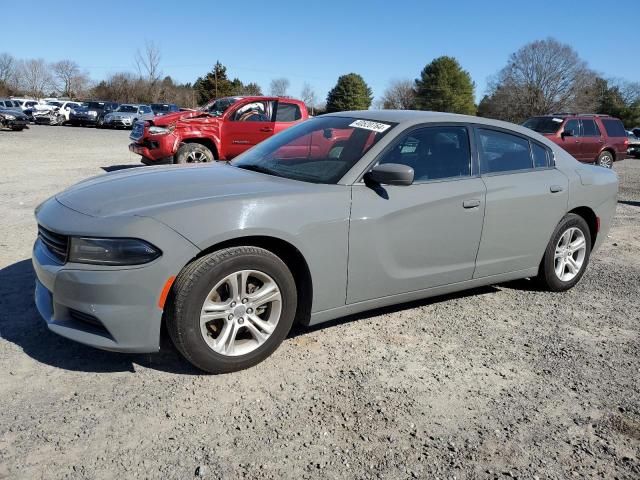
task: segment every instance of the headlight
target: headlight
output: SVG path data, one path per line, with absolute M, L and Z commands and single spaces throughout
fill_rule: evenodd
M 169 132 L 173 131 L 169 128 L 162 127 L 156 126 L 153 126 L 149 127 L 148 132 L 151 134 L 158 135 L 171 133 Z
M 72 237 L 70 245 L 69 261 L 78 263 L 119 266 L 144 264 L 153 261 L 161 255 L 161 251 L 149 243 L 139 239 L 127 238 L 104 238 Z
M 14 115 L 6 114 L 4 116 L 6 120 L 15 120 L 16 117 Z
M 95 111 L 88 111 L 88 114 L 92 116 L 96 116 L 97 114 L 97 112 Z

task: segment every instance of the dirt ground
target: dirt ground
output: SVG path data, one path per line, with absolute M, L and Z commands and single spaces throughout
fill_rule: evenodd
M 327 479 L 464 478 L 640 478 L 640 159 L 615 164 L 621 183 L 617 213 L 610 235 L 595 256 L 580 285 L 561 295 L 538 291 L 526 280 L 375 311 L 310 329 L 296 329 L 271 358 L 250 370 L 222 376 L 203 376 L 181 359 L 168 342 L 158 354 L 130 355 L 103 352 L 62 339 L 48 331 L 32 303 L 34 276 L 29 258 L 36 231 L 33 210 L 39 202 L 76 181 L 139 162 L 127 149 L 127 132 L 83 128 L 35 126 L 23 132 L 0 131 L 0 478 L 20 479 L 173 478 Z

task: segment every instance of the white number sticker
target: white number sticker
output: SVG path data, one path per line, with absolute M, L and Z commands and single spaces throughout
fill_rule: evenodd
M 387 124 L 382 123 L 365 120 L 357 120 L 352 123 L 348 126 L 353 127 L 360 128 L 369 130 L 382 133 L 392 126 Z

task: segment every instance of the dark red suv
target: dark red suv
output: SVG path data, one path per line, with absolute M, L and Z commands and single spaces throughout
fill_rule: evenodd
M 533 117 L 524 122 L 523 125 L 543 135 L 562 147 L 578 160 L 585 163 L 594 163 L 607 168 L 612 168 L 613 162 L 626 159 L 628 140 L 625 128 L 619 119 L 607 115 L 589 114 L 569 114 L 565 113 Z

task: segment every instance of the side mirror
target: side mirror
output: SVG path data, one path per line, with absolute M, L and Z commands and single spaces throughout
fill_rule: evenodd
M 381 184 L 403 186 L 412 185 L 414 178 L 414 169 L 408 166 L 400 164 L 389 163 L 377 165 L 370 171 L 366 173 L 364 177 L 365 181 L 369 181 L 377 184 Z
M 564 139 L 566 137 L 573 137 L 574 135 L 572 130 L 565 130 L 561 133 L 561 137 Z
M 333 130 L 330 128 L 327 128 L 323 129 L 323 137 L 326 139 L 331 139 L 333 136 Z

